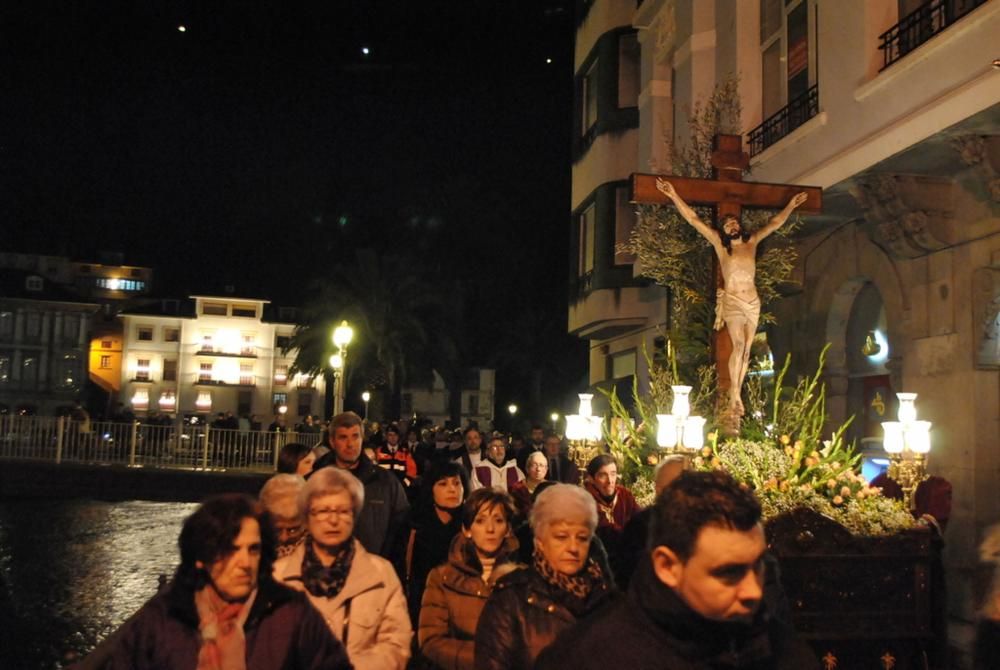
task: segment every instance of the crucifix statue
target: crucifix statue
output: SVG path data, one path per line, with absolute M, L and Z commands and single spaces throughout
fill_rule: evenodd
M 758 243 L 779 228 L 796 208 L 813 213 L 820 212 L 821 188 L 742 182 L 742 174 L 750 159 L 742 150 L 742 138 L 737 135 L 716 135 L 712 162 L 715 180 L 638 174 L 632 176 L 632 202 L 644 204 L 673 204 L 684 219 L 706 238 L 715 250 L 718 261 L 716 277 L 717 288 L 716 321 L 716 362 L 720 391 L 728 391 L 727 409 L 731 420 L 736 422 L 743 413 L 741 390 L 748 366 L 751 346 L 759 321 L 760 303 L 755 284 L 756 255 Z M 745 231 L 739 221 L 743 206 L 781 210 L 757 231 Z M 689 204 L 714 206 L 716 220 L 721 221 L 721 229 L 714 229 L 700 219 Z

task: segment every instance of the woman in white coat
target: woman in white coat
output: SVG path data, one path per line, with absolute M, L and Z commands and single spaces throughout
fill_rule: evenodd
M 306 523 L 308 535 L 292 554 L 278 560 L 273 567 L 276 581 L 306 593 L 314 606 L 323 616 L 334 635 L 343 643 L 356 670 L 402 670 L 407 665 L 413 633 L 401 584 L 391 564 L 383 558 L 368 552 L 353 536 L 354 526 L 364 502 L 364 487 L 350 472 L 327 466 L 314 473 L 299 496 L 299 511 Z

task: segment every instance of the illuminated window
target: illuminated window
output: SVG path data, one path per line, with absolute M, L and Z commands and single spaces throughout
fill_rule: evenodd
M 207 411 L 211 409 L 212 403 L 211 393 L 207 391 L 200 391 L 195 404 L 198 411 Z
M 7 355 L 0 355 L 0 383 L 5 383 L 9 382 L 11 358 Z
M 150 381 L 150 359 L 137 359 L 135 379 L 138 381 Z
M 244 334 L 242 340 L 243 338 L 241 353 L 244 355 L 256 355 L 255 338 L 254 334 Z
M 111 355 L 101 355 L 100 360 L 99 367 L 102 369 L 111 369 Z
M 136 389 L 132 398 L 132 405 L 134 409 L 140 410 L 144 410 L 148 409 L 149 397 L 148 389 Z
M 240 363 L 240 385 L 254 385 L 255 381 L 254 370 L 254 363 Z
M 200 364 L 199 377 L 199 382 L 211 382 L 213 378 L 212 373 L 213 363 L 204 363 L 204 362 Z
M 113 344 L 112 340 L 102 340 L 101 343 L 101 348 L 104 349 L 111 349 L 113 345 Z
M 201 351 L 210 353 L 214 351 L 213 344 L 213 340 L 212 335 L 205 334 L 202 338 Z
M 274 380 L 275 384 L 283 385 L 287 383 L 288 371 L 288 365 L 277 365 L 275 367 Z
M 137 328 L 137 341 L 153 341 L 153 327 L 141 326 Z
M 168 411 L 172 411 L 176 406 L 176 396 L 174 391 L 165 391 L 161 393 L 158 403 L 161 409 Z

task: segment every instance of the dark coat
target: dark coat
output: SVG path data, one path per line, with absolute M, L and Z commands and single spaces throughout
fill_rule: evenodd
M 447 561 L 452 541 L 461 529 L 461 521 L 460 512 L 456 512 L 449 523 L 442 523 L 434 510 L 421 509 L 412 511 L 412 515 L 409 523 L 410 533 L 408 540 L 406 582 L 406 594 L 412 622 L 415 628 L 419 617 L 424 588 L 431 570 Z
M 540 670 L 571 668 L 575 670 L 619 668 L 637 670 L 818 670 L 819 664 L 812 650 L 795 636 L 794 630 L 769 616 L 763 605 L 750 624 L 716 622 L 705 619 L 686 606 L 671 589 L 657 579 L 649 563 L 643 562 L 635 573 L 628 595 L 566 633 L 542 654 L 536 667 Z
M 348 669 L 352 667 L 343 646 L 330 632 L 324 620 L 303 595 L 267 579 L 262 579 L 245 625 L 246 655 L 246 670 L 325 669 Z M 193 592 L 174 581 L 144 605 L 137 614 L 124 625 L 105 668 L 112 670 L 173 670 L 196 667 L 201 642 Z
M 390 472 L 373 464 L 363 452 L 356 467 L 349 471 L 364 484 L 364 504 L 355 526 L 354 535 L 369 552 L 379 555 L 393 563 L 397 568 L 397 572 L 401 572 L 405 547 L 405 521 L 409 506 L 405 490 L 397 478 Z M 314 466 L 314 471 L 327 466 L 335 467 L 335 452 L 331 451 L 319 459 Z
M 608 586 L 592 591 L 584 603 L 573 603 L 574 598 L 547 583 L 533 567 L 517 570 L 499 580 L 480 617 L 475 640 L 475 670 L 531 670 L 539 654 L 554 641 L 559 634 L 573 626 L 580 619 L 591 615 L 611 601 L 614 592 Z
M 559 458 L 549 458 L 549 467 L 546 479 L 560 483 L 564 483 L 578 485 L 581 483 L 581 478 L 579 468 L 566 454 L 560 453 Z

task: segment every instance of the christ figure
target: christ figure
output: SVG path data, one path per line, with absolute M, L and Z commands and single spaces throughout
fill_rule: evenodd
M 703 222 L 692 208 L 679 196 L 669 181 L 657 178 L 656 188 L 669 198 L 686 221 L 694 227 L 713 247 L 718 258 L 725 287 L 717 292 L 715 329 L 719 330 L 726 325 L 733 347 L 728 363 L 730 379 L 729 400 L 730 410 L 741 417 L 744 411 L 741 399 L 741 389 L 748 368 L 751 346 L 758 324 L 760 312 L 760 300 L 755 286 L 756 252 L 760 242 L 783 225 L 794 210 L 806 201 L 807 194 L 803 192 L 795 195 L 782 210 L 756 231 L 748 232 L 743 229 L 737 217 L 728 214 L 721 222 L 721 231 L 715 230 Z

